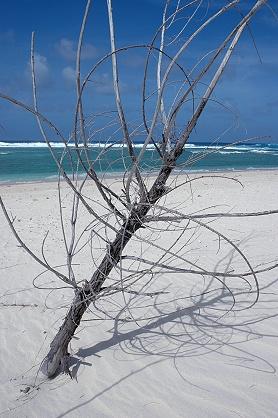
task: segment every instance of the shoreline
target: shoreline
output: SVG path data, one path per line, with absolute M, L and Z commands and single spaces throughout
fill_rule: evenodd
M 192 175 L 203 173 L 208 174 L 229 174 L 233 173 L 238 174 L 242 174 L 250 172 L 278 172 L 278 167 L 272 167 L 270 168 L 264 167 L 260 168 L 233 169 L 230 168 L 226 169 L 214 169 L 212 170 L 200 169 L 185 171 L 181 171 L 177 172 L 178 170 L 173 172 L 170 177 L 176 177 Z M 0 189 L 4 187 L 8 187 L 20 185 L 27 185 L 50 184 L 58 184 L 58 176 L 56 179 L 52 178 L 47 178 L 35 180 L 36 179 L 17 181 L 12 180 L 2 181 L 0 178 Z M 105 175 L 105 180 L 116 179 L 122 179 L 124 172 L 116 172 Z M 157 173 L 145 173 L 145 177 L 155 177 Z M 61 177 L 61 183 L 64 183 L 65 179 Z M 82 179 L 80 176 L 79 181 Z

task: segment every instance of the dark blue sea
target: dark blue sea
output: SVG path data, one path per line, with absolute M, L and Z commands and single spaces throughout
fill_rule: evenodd
M 264 169 L 278 168 L 278 144 L 247 143 L 236 145 L 223 144 L 211 145 L 204 143 L 187 144 L 183 154 L 180 158 L 176 168 L 186 172 L 194 170 L 200 171 Z M 8 142 L 0 142 L 0 182 L 21 182 L 57 179 L 58 170 L 45 143 L 39 142 L 22 142 L 18 143 Z M 94 161 L 94 167 L 97 172 L 107 172 L 113 174 L 122 172 L 130 166 L 131 162 L 125 147 L 115 144 L 106 150 L 103 143 L 89 147 L 89 160 Z M 154 147 L 150 144 L 141 163 L 142 168 L 147 172 L 152 172 L 159 169 L 161 162 Z M 64 159 L 65 168 L 70 172 L 71 163 L 76 164 L 75 151 L 72 147 L 72 162 L 68 156 Z M 63 154 L 63 145 L 58 143 L 52 143 L 55 154 L 59 159 Z M 136 144 L 136 152 L 140 152 L 141 144 Z M 82 168 L 78 169 L 82 174 Z M 84 151 L 83 155 L 85 161 Z

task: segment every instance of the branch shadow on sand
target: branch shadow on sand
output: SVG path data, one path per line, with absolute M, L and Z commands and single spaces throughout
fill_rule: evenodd
M 252 325 L 258 324 L 272 317 L 278 316 L 278 313 L 259 315 L 255 315 L 260 306 L 252 308 L 254 312 L 244 319 L 240 319 L 241 310 L 238 305 L 236 310 L 229 312 L 230 294 L 222 289 L 207 289 L 192 306 L 182 308 L 178 306 L 174 311 L 164 312 L 158 300 L 154 301 L 153 306 L 157 313 L 147 324 L 125 332 L 119 330 L 119 325 L 125 323 L 134 325 L 134 320 L 121 320 L 121 311 L 115 318 L 111 337 L 90 347 L 80 348 L 76 354 L 78 358 L 86 359 L 91 356 L 100 356 L 100 353 L 108 349 L 119 346 L 124 352 L 144 355 L 155 355 L 170 358 L 205 355 L 226 345 L 233 344 L 232 340 L 235 334 L 246 335 L 246 342 L 252 338 L 259 338 L 269 336 L 263 332 L 253 330 Z M 159 344 L 163 344 L 162 340 L 166 340 L 169 348 L 159 348 Z M 239 292 L 234 296 L 246 296 L 246 291 Z M 261 303 L 268 304 L 273 302 L 265 298 Z M 180 304 L 180 299 L 178 298 L 169 302 Z M 261 299 L 265 295 L 263 287 L 261 291 Z M 278 279 L 275 279 L 269 286 L 276 284 Z M 278 334 L 270 336 L 278 338 Z M 269 364 L 273 372 L 276 370 Z M 244 353 L 243 349 L 238 351 Z
M 262 373 L 275 374 L 277 369 L 268 359 L 254 353 L 249 341 L 269 337 L 278 338 L 278 333 L 269 333 L 265 331 L 265 321 L 278 316 L 277 309 L 278 301 L 277 296 L 278 292 L 277 288 L 278 278 L 272 277 L 265 286 L 261 287 L 259 301 L 250 309 L 246 308 L 248 298 L 255 297 L 252 291 L 245 289 L 233 289 L 233 300 L 225 287 L 215 287 L 214 282 L 209 279 L 202 292 L 196 293 L 195 287 L 189 297 L 177 297 L 171 298 L 167 291 L 145 303 L 144 309 L 140 305 L 140 312 L 146 310 L 153 313 L 147 317 L 127 317 L 124 309 L 117 314 L 114 320 L 110 338 L 88 347 L 81 348 L 74 354 L 72 366 L 72 377 L 76 378 L 81 364 L 88 363 L 93 355 L 99 357 L 105 351 L 111 349 L 131 355 L 134 360 L 134 355 L 141 356 L 154 357 L 154 361 L 122 377 L 91 398 L 59 415 L 60 418 L 77 409 L 93 401 L 125 380 L 160 362 L 168 360 L 172 361 L 179 376 L 189 385 L 197 386 L 186 378 L 179 366 L 179 358 L 208 356 L 216 351 L 218 358 L 228 364 Z M 135 315 L 136 308 L 129 311 Z

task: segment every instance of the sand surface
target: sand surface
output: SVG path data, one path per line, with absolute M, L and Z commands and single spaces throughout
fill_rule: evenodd
M 222 290 L 219 281 L 198 275 L 173 273 L 156 275 L 151 285 L 145 283 L 144 292 L 160 291 L 165 293 L 155 297 L 118 294 L 101 302 L 103 310 L 110 313 L 110 318 L 93 310 L 87 313 L 71 345 L 73 379 L 64 374 L 48 381 L 38 370 L 40 363 L 47 352 L 49 344 L 59 327 L 72 297 L 72 292 L 49 273 L 38 277 L 34 284 L 47 289 L 34 288 L 33 281 L 43 270 L 19 245 L 12 234 L 2 213 L 0 213 L 1 240 L 0 245 L 0 342 L 1 346 L 0 367 L 0 416 L 37 418 L 80 417 L 148 417 L 152 418 L 187 417 L 235 417 L 266 418 L 277 417 L 278 365 L 278 270 L 272 270 L 258 274 L 260 297 L 256 305 L 249 309 L 243 309 L 255 299 L 255 293 L 247 294 L 248 283 L 238 279 L 227 279 L 227 285 L 234 290 L 236 302 L 233 311 L 224 314 L 232 305 L 232 298 Z M 191 213 L 210 207 L 206 212 L 249 212 L 278 209 L 278 170 L 260 171 L 234 172 L 227 175 L 241 181 L 244 187 L 233 181 L 204 178 L 192 184 L 192 189 L 180 187 L 177 193 L 168 196 L 167 206 Z M 15 216 L 14 224 L 19 234 L 39 257 L 46 231 L 50 230 L 45 247 L 49 262 L 55 266 L 64 263 L 64 251 L 59 222 L 59 210 L 56 183 L 1 185 L 0 193 L 11 215 Z M 256 217 L 211 219 L 210 226 L 225 234 L 237 244 L 255 268 L 262 269 L 278 261 L 278 215 Z M 182 236 L 183 249 L 173 249 L 179 254 L 216 272 L 220 270 L 247 272 L 247 268 L 241 256 L 223 241 L 201 227 L 192 235 Z M 87 253 L 80 251 L 77 269 L 79 277 L 87 278 L 94 268 Z M 178 233 L 170 229 L 163 235 L 156 229 L 151 236 L 156 245 L 167 246 Z M 126 249 L 125 254 L 138 254 L 139 244 L 135 241 Z M 152 246 L 143 256 L 150 258 L 158 256 L 160 249 Z M 97 203 L 99 198 L 93 189 L 89 191 Z M 86 224 L 86 215 L 82 212 L 81 226 Z M 97 241 L 93 241 L 98 259 Z M 143 237 L 147 237 L 148 231 L 142 231 Z M 122 310 L 126 302 L 129 309 Z M 255 282 L 248 276 L 253 287 Z

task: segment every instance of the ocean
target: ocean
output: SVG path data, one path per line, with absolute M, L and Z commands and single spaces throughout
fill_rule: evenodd
M 278 168 L 278 144 L 257 143 L 253 144 L 247 143 L 235 145 L 223 144 L 212 145 L 205 143 L 192 143 L 187 145 L 183 154 L 178 161 L 177 170 L 188 171 L 199 170 L 203 171 L 230 170 L 265 169 Z M 46 144 L 42 142 L 0 142 L 0 183 L 25 182 L 56 179 L 58 171 L 57 167 L 51 156 Z M 95 160 L 94 167 L 97 172 L 105 172 L 113 174 L 122 172 L 130 166 L 131 162 L 125 147 L 115 144 L 107 150 L 103 144 L 90 146 L 89 153 L 90 160 Z M 147 172 L 158 170 L 161 162 L 153 145 L 149 145 L 140 166 Z M 53 143 L 54 154 L 60 159 L 63 154 L 63 144 Z M 64 158 L 65 169 L 70 172 L 71 163 L 69 158 Z M 141 144 L 135 144 L 135 151 L 140 153 Z M 73 161 L 77 162 L 74 151 L 72 149 Z M 82 174 L 82 168 L 78 169 Z

